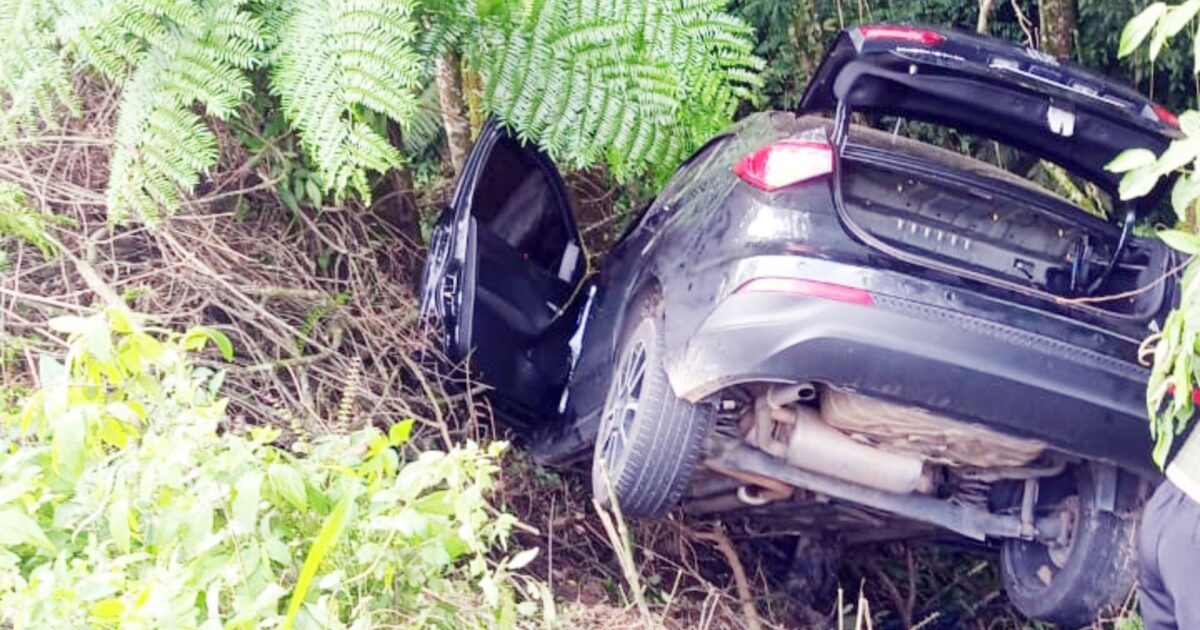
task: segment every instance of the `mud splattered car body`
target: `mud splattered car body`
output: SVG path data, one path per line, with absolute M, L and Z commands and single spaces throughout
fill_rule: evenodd
M 1173 255 L 1160 243 L 1131 233 L 1145 206 L 1117 203 L 1109 221 L 1000 168 L 934 146 L 851 123 L 896 116 L 978 134 L 1042 159 L 1115 198 L 1119 177 L 1103 167 L 1125 148 L 1163 149 L 1177 135 L 1171 115 L 1131 90 L 1076 66 L 1006 43 L 952 31 L 906 26 L 863 26 L 843 32 L 829 50 L 798 113 L 768 112 L 745 117 L 691 156 L 591 273 L 562 181 L 550 160 L 491 124 L 480 137 L 453 204 L 434 230 L 422 309 L 441 325 L 447 354 L 493 388 L 500 412 L 535 435 L 533 454 L 552 464 L 593 456 L 598 492 L 609 489 L 634 515 L 654 516 L 682 499 L 686 508 L 809 527 L 850 543 L 947 531 L 1000 546 L 1010 595 L 1030 615 L 1061 622 L 1077 622 L 1124 595 L 1131 581 L 1125 551 L 1140 497 L 1155 479 L 1145 419 L 1146 369 L 1136 362 L 1136 348 L 1176 300 Z

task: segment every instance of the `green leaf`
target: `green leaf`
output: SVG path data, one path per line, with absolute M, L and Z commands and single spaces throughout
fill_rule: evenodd
M 240 533 L 253 532 L 256 523 L 261 495 L 262 473 L 256 471 L 245 475 L 236 482 L 234 488 L 235 493 L 232 503 L 232 520 Z
M 269 466 L 267 474 L 271 490 L 301 512 L 307 510 L 307 496 L 305 483 L 302 474 L 290 465 L 276 463 Z
M 109 598 L 97 602 L 90 607 L 89 614 L 102 624 L 117 624 L 121 617 L 125 611 L 125 605 L 121 600 L 114 598 Z
M 1158 236 L 1169 246 L 1181 252 L 1192 255 L 1196 255 L 1200 254 L 1200 236 L 1193 233 L 1177 230 L 1163 230 L 1158 232 Z
M 88 330 L 92 327 L 92 323 L 89 318 L 74 316 L 61 316 L 50 319 L 46 324 L 54 331 L 72 335 L 77 334 L 81 334 Z
M 1124 57 L 1130 54 L 1140 46 L 1153 29 L 1167 9 L 1167 5 L 1162 2 L 1155 2 L 1129 21 L 1122 31 L 1119 42 L 1118 57 Z
M 85 455 L 85 439 L 86 425 L 82 412 L 78 409 L 71 409 L 54 420 L 54 433 L 52 439 L 52 459 L 54 467 L 60 476 L 69 481 L 76 481 L 83 471 Z
M 319 184 L 312 178 L 305 179 L 305 190 L 311 205 L 316 208 L 321 208 L 323 201 L 323 197 Z
M 1158 159 L 1154 168 L 1157 175 L 1165 175 L 1175 171 L 1193 162 L 1200 153 L 1200 138 L 1188 138 L 1173 141 Z
M 120 553 L 127 553 L 131 550 L 130 503 L 127 497 L 121 495 L 108 506 L 107 515 L 109 534 Z
M 1187 110 L 1178 115 L 1181 132 L 1190 137 L 1200 137 L 1200 113 L 1195 110 Z
M 1154 189 L 1161 176 L 1155 169 L 1154 164 L 1137 168 L 1125 174 L 1120 183 L 1119 194 L 1121 200 L 1127 200 L 1142 197 Z
M 1123 151 L 1112 160 L 1104 167 L 1106 171 L 1117 173 L 1122 173 L 1150 165 L 1156 162 L 1157 158 L 1153 152 L 1147 149 L 1141 148 L 1136 148 Z
M 21 510 L 10 507 L 8 508 L 0 508 L 0 521 L 3 525 L 0 529 L 0 547 L 7 547 L 27 544 L 49 550 L 54 548 L 52 544 L 38 524 Z
M 202 350 L 210 339 L 218 349 L 225 361 L 232 361 L 234 355 L 232 343 L 228 337 L 220 331 L 210 327 L 202 326 L 197 326 L 188 330 L 181 342 L 183 348 L 189 350 Z
M 406 419 L 395 423 L 390 427 L 388 432 L 389 442 L 390 446 L 398 446 L 406 442 L 411 435 L 414 424 L 413 419 Z
M 285 185 L 278 187 L 278 193 L 280 198 L 291 211 L 296 213 L 300 212 L 300 206 L 295 196 L 289 188 Z
M 1193 51 L 1193 74 L 1200 73 L 1200 37 L 1194 38 Z
M 325 557 L 336 545 L 343 531 L 355 497 L 349 491 L 341 498 L 325 521 L 307 554 L 288 605 L 287 615 L 283 624 L 283 630 L 291 630 L 303 603 L 312 585 L 312 581 Z
M 1200 0 L 1188 0 L 1187 2 L 1171 7 L 1161 20 L 1158 27 L 1163 31 L 1166 37 L 1172 37 L 1178 34 L 1196 15 L 1198 10 L 1200 10 Z
M 1172 189 L 1171 202 L 1177 219 L 1184 222 L 1188 221 L 1187 211 L 1193 202 L 1200 197 L 1200 180 L 1192 175 L 1183 175 L 1177 179 Z
M 513 556 L 512 560 L 508 564 L 508 569 L 513 570 L 519 570 L 525 567 L 536 558 L 539 553 L 540 549 L 535 547 L 520 552 Z

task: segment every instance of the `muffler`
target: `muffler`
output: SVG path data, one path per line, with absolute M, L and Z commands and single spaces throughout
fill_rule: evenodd
M 825 423 L 816 409 L 795 404 L 781 405 L 788 398 L 777 393 L 760 396 L 755 405 L 753 426 L 745 437 L 748 442 L 773 455 L 783 458 L 792 466 L 869 487 L 895 493 L 929 492 L 933 486 L 921 458 L 882 450 L 856 441 Z

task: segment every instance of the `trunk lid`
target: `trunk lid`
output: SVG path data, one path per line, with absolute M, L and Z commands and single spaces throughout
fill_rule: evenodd
M 990 138 L 1045 158 L 1097 184 L 1115 196 L 1121 176 L 1104 170 L 1104 166 L 1123 150 L 1141 146 L 1160 153 L 1178 133 L 1174 116 L 1135 91 L 1088 70 L 1039 51 L 955 30 L 910 26 L 863 26 L 843 31 L 828 50 L 800 105 L 805 112 L 829 112 L 841 104 L 853 110 L 901 116 L 951 127 Z

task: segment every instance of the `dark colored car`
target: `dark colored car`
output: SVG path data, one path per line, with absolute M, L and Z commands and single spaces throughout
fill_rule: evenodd
M 534 436 L 532 452 L 544 462 L 565 463 L 592 456 L 594 494 L 636 517 L 656 517 L 682 500 L 685 509 L 807 529 L 838 544 L 957 535 L 998 549 L 1009 598 L 1032 618 L 1081 625 L 1126 596 L 1132 584 L 1131 540 L 1141 500 L 1159 476 L 1151 461 L 1144 398 L 1148 372 L 1137 360 L 1137 347 L 1176 301 L 1175 259 L 1159 242 L 1132 233 L 1149 202 L 1106 202 L 1111 221 L 1083 211 L 1097 195 L 1115 200 L 1120 178 L 1103 167 L 1122 150 L 1141 146 L 1159 152 L 1178 134 L 1173 116 L 1127 87 L 1036 51 L 960 32 L 909 26 L 864 26 L 842 32 L 828 52 L 806 93 L 800 114 L 770 111 L 743 118 L 692 156 L 591 272 L 562 180 L 548 158 L 489 124 L 476 145 L 452 205 L 433 231 L 423 290 L 422 312 L 441 325 L 446 354 L 492 388 L 498 411 Z M 1011 147 L 1079 194 L 1063 196 L 983 161 L 858 123 L 890 124 L 891 118 L 985 138 Z

